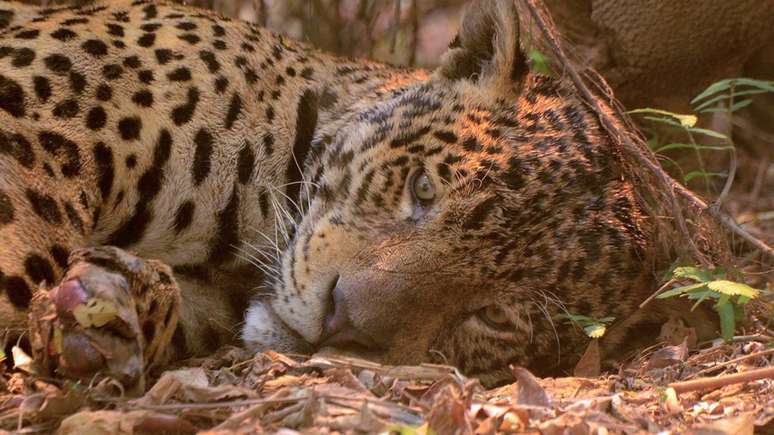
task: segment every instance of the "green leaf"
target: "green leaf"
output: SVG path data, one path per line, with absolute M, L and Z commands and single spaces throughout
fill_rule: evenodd
M 704 113 L 704 110 L 717 103 L 724 100 L 732 98 L 730 94 L 723 94 L 712 98 L 702 103 L 694 108 L 695 112 Z M 757 89 L 752 89 L 754 90 L 736 91 L 734 93 L 734 98 L 741 96 L 751 95 L 755 95 L 769 92 L 769 91 Z M 724 110 L 725 112 L 725 108 L 720 108 Z
M 774 92 L 774 81 L 759 80 L 755 79 L 743 78 L 734 79 L 737 86 L 748 86 L 752 87 L 768 92 Z
M 729 138 L 725 135 L 719 132 L 713 130 L 701 128 L 688 128 L 688 131 L 695 133 L 702 134 L 708 136 L 726 140 L 727 142 Z
M 529 50 L 528 56 L 534 71 L 540 74 L 547 75 L 551 75 L 549 64 L 547 58 L 539 51 L 535 49 Z
M 691 100 L 691 105 L 693 105 L 697 102 L 709 96 L 717 93 L 731 88 L 734 84 L 733 79 L 725 79 L 714 83 L 710 85 L 703 91 Z
M 739 283 L 727 280 L 718 280 L 707 283 L 708 288 L 723 294 L 731 296 L 740 295 L 752 299 L 756 298 L 760 294 L 758 290 L 742 283 Z
M 696 284 L 692 284 L 690 285 L 677 287 L 661 293 L 656 297 L 659 299 L 664 299 L 672 297 L 679 296 L 684 294 L 688 294 L 689 292 L 694 291 L 701 289 L 706 288 L 706 283 L 698 283 Z
M 677 149 L 683 149 L 706 150 L 727 150 L 735 148 L 729 145 L 721 146 L 715 146 L 694 144 L 680 143 L 671 143 L 664 146 L 655 150 L 657 153 L 670 150 Z
M 697 171 L 692 171 L 685 175 L 683 180 L 685 184 L 689 182 L 695 178 L 703 178 L 720 177 L 724 177 L 727 175 L 724 173 L 715 173 L 696 170 Z
M 720 319 L 721 332 L 721 336 L 727 341 L 729 341 L 733 338 L 735 330 L 735 317 L 733 304 L 728 303 L 722 305 L 716 306 L 716 311 L 718 312 Z
M 752 87 L 767 92 L 774 92 L 774 82 L 768 81 L 744 78 L 733 78 L 731 79 L 725 79 L 712 84 L 698 95 L 691 101 L 692 106 L 701 100 L 719 92 L 731 89 L 731 87 L 746 86 Z
M 672 274 L 673 278 L 686 278 L 691 279 L 698 282 L 705 282 L 710 281 L 714 279 L 712 272 L 707 270 L 703 268 L 697 267 L 686 266 L 684 267 L 679 267 L 675 268 Z
M 643 118 L 650 121 L 658 123 L 665 124 L 676 127 L 684 129 L 686 128 L 679 122 L 673 119 L 668 118 L 648 116 L 644 116 Z
M 711 290 L 705 291 L 700 291 L 689 294 L 688 297 L 691 300 L 696 300 L 696 301 L 689 311 L 694 311 L 701 303 L 708 298 L 716 299 L 720 297 L 720 294 Z
M 753 99 L 744 99 L 746 100 L 741 100 L 737 102 L 736 102 L 730 107 L 729 111 L 733 113 L 743 108 L 748 106 L 752 103 Z
M 682 127 L 694 127 L 697 121 L 697 117 L 695 115 L 687 114 L 679 114 L 659 109 L 647 108 L 640 109 L 636 109 L 628 112 L 630 114 L 638 114 L 642 113 L 662 115 L 671 117 L 677 119 Z

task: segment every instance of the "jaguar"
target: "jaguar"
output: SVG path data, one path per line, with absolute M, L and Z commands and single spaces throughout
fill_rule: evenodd
M 99 372 L 133 385 L 173 358 L 206 354 L 227 343 L 241 343 L 248 348 L 305 354 L 334 350 L 390 364 L 445 363 L 492 385 L 510 379 L 510 365 L 525 365 L 541 373 L 572 365 L 587 342 L 580 330 L 556 319 L 561 312 L 619 319 L 604 338 L 607 348 L 620 346 L 643 314 L 635 307 L 653 289 L 654 225 L 597 117 L 564 77 L 539 73 L 528 56 L 523 15 L 511 0 L 485 0 L 468 9 L 438 68 L 431 71 L 337 57 L 244 22 L 185 5 L 143 0 L 115 0 L 72 6 L 42 8 L 0 1 L 0 327 L 13 336 L 29 332 L 35 355 L 62 375 L 84 379 Z

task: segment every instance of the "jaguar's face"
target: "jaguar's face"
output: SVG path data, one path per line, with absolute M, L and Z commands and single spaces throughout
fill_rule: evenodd
M 633 279 L 640 273 L 622 268 L 642 240 L 636 223 L 625 228 L 637 211 L 630 192 L 618 184 L 593 123 L 581 104 L 559 91 L 559 84 L 520 69 L 515 43 L 491 47 L 490 69 L 458 78 L 449 62 L 462 62 L 462 69 L 471 67 L 458 54 L 472 38 L 460 34 L 460 46 L 447 56 L 447 63 L 431 79 L 355 112 L 325 140 L 312 200 L 282 258 L 271 302 L 254 304 L 247 316 L 244 339 L 252 345 L 299 352 L 331 347 L 394 365 L 434 361 L 452 364 L 490 384 L 509 378 L 508 364 L 543 362 L 555 366 L 558 335 L 551 321 L 562 305 L 583 306 L 593 315 L 599 298 L 589 294 L 596 286 L 607 285 L 619 292 L 622 281 Z M 502 10 L 481 12 L 501 31 L 513 30 L 515 17 L 506 23 Z M 511 2 L 486 2 L 507 11 Z M 507 71 L 507 80 L 492 71 Z

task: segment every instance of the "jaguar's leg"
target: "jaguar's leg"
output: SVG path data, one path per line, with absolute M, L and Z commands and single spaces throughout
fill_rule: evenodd
M 89 379 L 98 374 L 114 377 L 125 385 L 142 388 L 145 372 L 167 361 L 172 351 L 170 344 L 178 322 L 180 302 L 180 292 L 169 267 L 158 261 L 141 259 L 118 248 L 110 247 L 78 249 L 71 254 L 67 271 L 57 287 L 48 292 L 37 292 L 29 315 L 33 349 L 36 359 L 44 368 L 69 377 Z

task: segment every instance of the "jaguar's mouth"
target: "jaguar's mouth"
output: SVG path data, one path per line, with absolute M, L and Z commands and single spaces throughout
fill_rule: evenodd
M 295 330 L 291 327 L 276 313 L 268 299 L 253 301 L 246 313 L 244 326 L 242 332 L 243 341 L 248 348 L 257 351 L 273 350 L 281 352 L 307 354 L 311 354 L 315 348 L 309 343 Z

